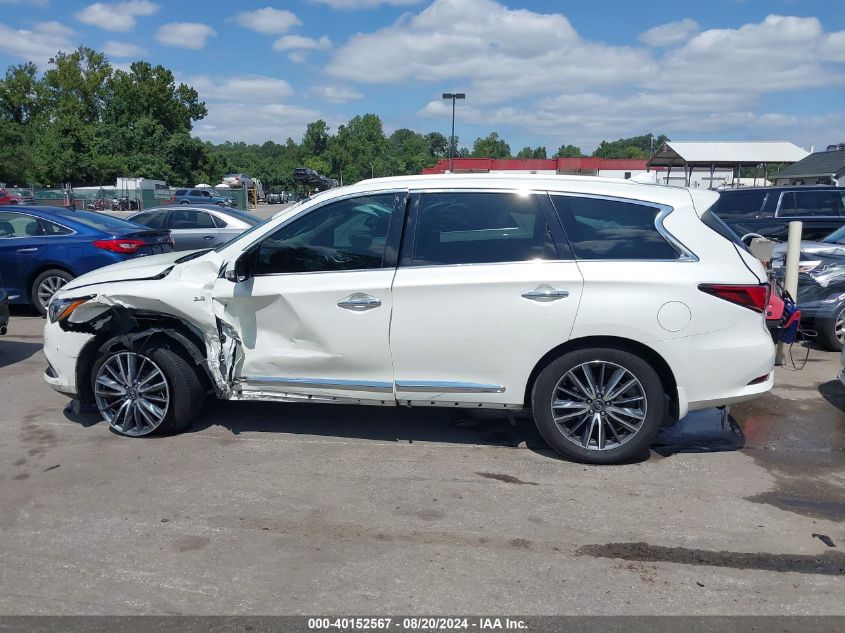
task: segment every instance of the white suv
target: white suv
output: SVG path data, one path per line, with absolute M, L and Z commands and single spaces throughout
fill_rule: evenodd
M 214 250 L 140 258 L 94 271 L 67 284 L 53 299 L 45 329 L 46 379 L 56 390 L 96 406 L 114 430 L 129 437 L 182 431 L 200 411 L 207 393 L 223 399 L 398 405 L 530 409 L 545 441 L 566 457 L 591 463 L 627 461 L 646 450 L 658 428 L 696 409 L 749 399 L 772 388 L 774 349 L 763 321 L 768 292 L 763 268 L 708 209 L 719 198 L 715 193 L 597 178 L 475 175 L 380 178 L 328 191 L 283 212 Z

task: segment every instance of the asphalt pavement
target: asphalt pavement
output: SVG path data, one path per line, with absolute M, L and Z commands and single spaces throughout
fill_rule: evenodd
M 190 431 L 176 437 L 129 439 L 115 435 L 95 416 L 75 416 L 65 411 L 66 399 L 42 383 L 41 318 L 17 308 L 0 346 L 0 614 L 380 614 L 403 613 L 626 614 L 845 614 L 845 389 L 837 382 L 838 355 L 813 349 L 804 370 L 778 368 L 775 391 L 753 402 L 734 407 L 731 419 L 715 409 L 690 417 L 680 429 L 668 429 L 648 458 L 625 466 L 597 467 L 565 462 L 546 450 L 528 419 L 464 410 L 210 402 Z

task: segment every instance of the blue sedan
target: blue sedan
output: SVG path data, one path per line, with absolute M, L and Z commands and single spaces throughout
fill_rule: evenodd
M 62 208 L 40 207 L 0 206 L 0 269 L 11 304 L 33 304 L 40 313 L 45 314 L 53 293 L 77 276 L 104 266 L 140 256 L 173 251 L 173 242 L 168 230 L 151 230 L 134 223 L 91 211 L 75 211 Z

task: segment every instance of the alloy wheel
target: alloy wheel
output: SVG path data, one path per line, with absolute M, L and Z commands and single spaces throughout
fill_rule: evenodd
M 612 362 L 602 361 L 591 361 L 574 366 L 559 380 L 553 392 L 551 404 L 552 415 L 558 429 L 567 440 L 580 447 L 591 450 L 605 450 L 614 449 L 628 442 L 640 431 L 647 413 L 647 402 L 644 388 L 639 379 L 629 370 Z
M 50 301 L 55 293 L 68 283 L 68 280 L 59 276 L 50 276 L 43 279 L 39 284 L 36 292 L 40 305 L 46 310 Z
M 837 314 L 834 325 L 834 334 L 837 340 L 841 343 L 845 344 L 845 308 Z
M 163 372 L 153 361 L 142 355 L 131 352 L 120 352 L 109 357 L 98 370 L 95 380 L 95 399 L 100 412 L 112 428 L 122 434 L 133 436 L 142 436 L 153 432 L 161 425 L 168 412 L 170 401 L 169 388 Z

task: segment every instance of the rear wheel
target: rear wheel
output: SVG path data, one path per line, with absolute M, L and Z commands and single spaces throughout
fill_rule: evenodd
M 31 302 L 42 316 L 46 315 L 49 303 L 55 293 L 72 280 L 74 276 L 66 271 L 59 269 L 50 269 L 39 274 L 35 279 L 30 290 Z
M 92 382 L 96 404 L 101 414 L 113 430 L 120 434 L 135 437 L 157 434 L 173 434 L 184 430 L 199 412 L 204 400 L 203 388 L 195 366 L 191 365 L 179 354 L 165 345 L 154 345 L 142 351 L 118 350 L 107 353 L 94 364 L 92 371 Z
M 625 462 L 645 454 L 662 422 L 664 409 L 664 390 L 659 376 L 645 360 L 629 352 L 606 348 L 595 348 L 570 352 L 551 362 L 538 376 L 532 392 L 532 406 L 535 422 L 541 434 L 550 446 L 563 456 L 576 461 L 598 464 L 611 464 Z
M 818 326 L 818 339 L 821 344 L 832 351 L 838 351 L 842 350 L 845 343 L 845 305 L 840 305 L 836 310 L 833 318 L 821 320 L 817 320 Z

